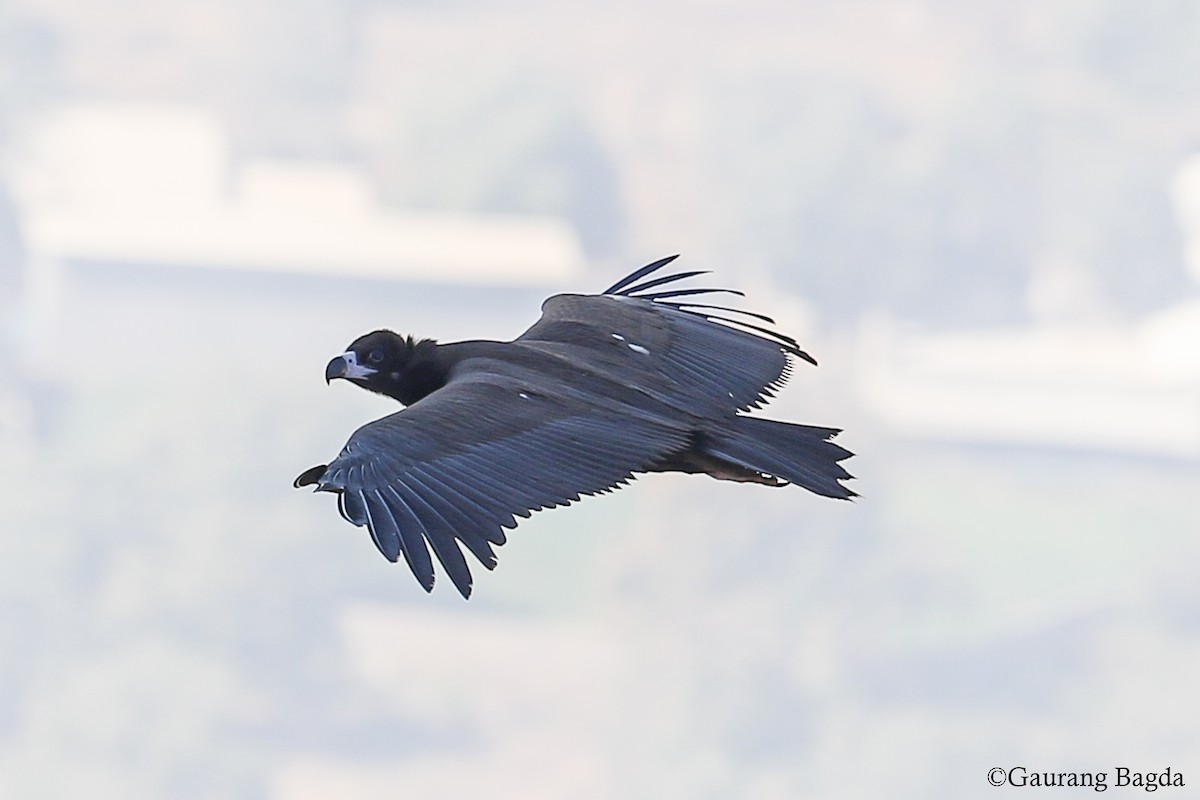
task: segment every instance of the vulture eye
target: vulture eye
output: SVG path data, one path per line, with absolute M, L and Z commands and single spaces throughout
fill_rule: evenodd
M 368 361 L 375 364 L 381 363 L 384 359 L 384 352 L 380 349 L 374 349 L 368 355 Z

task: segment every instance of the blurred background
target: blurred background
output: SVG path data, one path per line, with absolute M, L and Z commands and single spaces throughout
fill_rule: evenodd
M 1200 583 L 1200 2 L 1193 0 L 624 1 L 326 0 L 165 1 L 6 0 L 0 21 L 0 796 L 14 798 L 901 798 L 988 796 L 991 766 L 1052 770 L 1173 769 L 1200 783 Z M 748 295 L 744 307 L 775 316 L 823 365 L 799 368 L 770 415 L 843 428 L 861 498 L 853 504 L 694 477 L 650 476 L 621 492 L 523 521 L 465 604 L 444 579 L 431 597 L 337 515 L 332 498 L 293 491 L 293 476 L 334 456 L 353 429 L 393 407 L 349 385 L 324 386 L 323 364 L 359 334 L 380 326 L 443 340 L 519 335 L 553 291 L 597 291 L 635 267 L 672 252 Z

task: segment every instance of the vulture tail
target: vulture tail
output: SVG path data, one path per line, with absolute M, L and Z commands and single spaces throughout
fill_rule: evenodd
M 853 477 L 838 463 L 852 455 L 850 451 L 831 441 L 841 430 L 782 422 L 755 417 L 737 416 L 731 425 L 718 431 L 708 431 L 701 448 L 706 454 L 750 470 L 800 486 L 819 495 L 839 499 L 848 499 L 857 495 L 853 492 L 839 482 Z

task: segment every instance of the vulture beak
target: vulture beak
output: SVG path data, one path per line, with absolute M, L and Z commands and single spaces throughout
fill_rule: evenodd
M 333 379 L 346 377 L 347 371 L 347 362 L 341 355 L 332 359 L 328 364 L 325 371 L 325 378 L 328 385 Z
M 375 374 L 378 370 L 359 365 L 357 361 L 357 354 L 352 351 L 349 351 L 332 359 L 328 364 L 325 371 L 325 377 L 328 385 L 334 378 L 353 379 L 365 379 Z

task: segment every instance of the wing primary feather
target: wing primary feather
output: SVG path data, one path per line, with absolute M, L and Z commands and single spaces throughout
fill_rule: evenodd
M 658 260 L 639 269 L 625 277 L 601 293 L 603 294 L 613 294 L 617 292 L 621 289 L 677 259 L 680 254 L 676 254 Z
M 632 286 L 626 288 L 615 294 L 628 295 L 636 292 L 640 292 L 672 282 L 683 280 L 692 277 L 704 274 L 709 274 L 711 270 L 698 270 L 682 272 L 660 277 Z
M 676 297 L 689 296 L 714 293 L 726 293 L 744 297 L 744 293 L 738 290 L 719 288 L 690 288 L 686 289 L 677 289 L 661 292 L 635 295 L 638 299 L 655 300 Z
M 707 318 L 715 322 L 729 323 L 728 327 L 737 326 L 755 331 L 770 337 L 790 352 L 815 366 L 819 365 L 812 356 L 800 349 L 798 343 L 791 337 L 763 327 L 736 320 L 713 316 Z
M 356 491 L 339 490 L 337 494 L 339 511 L 345 520 L 360 527 L 368 524 L 364 503 L 360 493 Z
M 682 302 L 676 303 L 662 301 L 658 301 L 663 305 L 671 306 L 685 313 L 692 314 L 706 318 L 708 317 L 704 314 L 690 310 L 698 308 L 723 311 L 736 313 L 752 317 L 771 324 L 776 324 L 774 319 L 768 316 L 758 313 L 735 308 L 706 304 Z
M 792 337 L 777 331 L 744 321 L 716 315 L 705 315 L 706 319 L 714 323 L 724 324 L 728 327 L 738 326 L 734 329 L 745 329 L 754 331 L 779 343 L 792 347 L 798 348 L 798 342 Z
M 293 484 L 294 488 L 300 488 L 310 485 L 319 484 L 320 480 L 328 469 L 328 465 L 317 465 L 301 473 L 295 480 Z
M 461 511 L 462 515 L 473 522 L 478 531 L 478 535 L 489 543 L 499 546 L 504 544 L 507 539 L 502 523 L 495 512 L 485 507 L 460 488 L 453 488 L 434 475 L 422 472 L 416 479 L 430 490 L 428 491 L 442 490 L 436 495 L 441 498 L 448 508 L 454 508 L 458 511 L 457 503 L 469 505 L 475 510 L 473 517 L 466 517 L 467 511 Z
M 394 562 L 398 560 L 402 547 L 400 534 L 394 519 L 386 510 L 378 507 L 373 509 L 370 500 L 363 496 L 363 507 L 367 526 L 372 539 L 379 550 L 388 560 Z M 356 492 L 361 498 L 362 492 Z
M 437 466 L 449 477 L 453 479 L 456 490 L 474 490 L 491 504 L 498 523 L 503 527 L 511 529 L 516 527 L 515 516 L 529 517 L 529 511 L 509 508 L 499 498 L 504 497 L 507 491 L 506 487 L 498 485 L 482 472 L 473 473 L 468 469 L 460 469 L 458 465 L 446 459 Z M 496 495 L 489 494 L 488 489 L 498 490 Z
M 373 494 L 379 505 L 378 516 L 391 524 L 396 530 L 399 540 L 400 549 L 410 569 L 418 581 L 427 592 L 432 591 L 435 579 L 431 558 L 423 540 L 423 526 L 399 496 L 394 493 L 400 503 L 388 503 L 379 491 L 375 490 Z M 401 514 L 412 529 L 406 538 L 400 524 L 400 520 L 396 518 L 397 513 Z M 368 508 L 372 504 L 368 497 Z
M 462 523 L 471 526 L 481 539 L 501 546 L 505 541 L 503 531 L 493 518 L 494 514 L 467 493 L 450 487 L 434 475 L 425 471 L 418 465 L 411 470 L 410 477 L 448 510 L 459 517 Z
M 443 525 L 446 531 L 460 539 L 480 562 L 489 570 L 495 567 L 496 557 L 488 540 L 479 529 L 479 522 L 470 519 L 461 511 L 439 494 L 435 488 L 422 481 L 415 473 L 410 473 L 409 478 L 411 483 L 421 487 L 427 497 L 413 490 L 413 498 L 427 508 Z M 455 521 L 451 522 L 450 517 L 454 517 Z
M 407 514 L 423 533 L 425 539 L 461 595 L 466 599 L 470 596 L 473 582 L 468 566 L 458 545 L 453 530 L 447 527 L 443 534 L 432 529 L 426 520 L 419 515 L 414 507 L 415 503 L 420 501 L 419 497 L 411 496 L 411 491 L 401 494 L 401 489 L 395 486 L 388 486 L 387 489 L 395 499 L 400 509 Z M 428 552 L 418 536 L 414 547 L 420 547 L 428 558 Z M 432 574 L 432 563 L 428 567 Z

